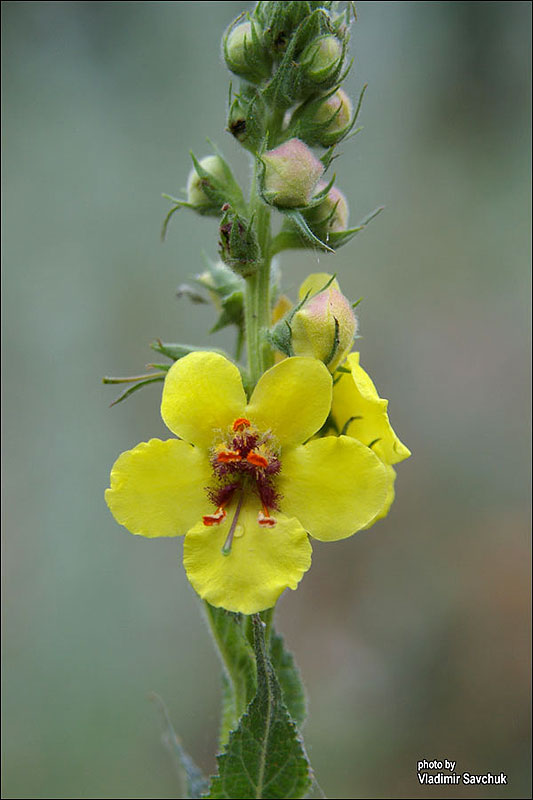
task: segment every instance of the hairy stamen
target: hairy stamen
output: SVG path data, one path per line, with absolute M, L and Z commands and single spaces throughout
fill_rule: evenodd
M 217 461 L 221 463 L 230 463 L 237 462 L 241 460 L 241 453 L 237 451 L 231 450 L 222 450 L 217 455 Z
M 257 467 L 267 468 L 268 464 L 268 460 L 264 457 L 252 451 L 247 454 L 246 460 L 251 464 Z
M 203 515 L 203 524 L 206 526 L 211 526 L 220 524 L 224 520 L 226 516 L 226 512 L 223 506 L 219 506 L 216 511 L 212 515 Z
M 234 421 L 233 426 L 233 431 L 241 431 L 245 429 L 246 428 L 250 427 L 251 424 L 249 420 L 245 418 L 238 418 Z
M 258 524 L 263 527 L 274 527 L 278 521 L 276 519 L 270 516 L 268 509 L 264 503 L 262 503 L 262 508 L 263 510 L 259 512 L 258 517 Z

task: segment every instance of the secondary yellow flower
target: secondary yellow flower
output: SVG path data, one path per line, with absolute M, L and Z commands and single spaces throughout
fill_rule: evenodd
M 365 527 L 382 509 L 390 489 L 390 475 L 374 451 L 349 436 L 332 436 L 308 441 L 322 426 L 331 408 L 332 379 L 326 367 L 316 359 L 298 357 L 285 359 L 262 375 L 248 403 L 238 368 L 223 356 L 209 352 L 194 352 L 175 363 L 168 372 L 164 387 L 161 410 L 164 422 L 179 439 L 164 441 L 153 439 L 122 454 L 114 464 L 106 500 L 117 521 L 133 533 L 149 537 L 185 535 L 184 564 L 190 582 L 201 597 L 228 610 L 249 614 L 274 606 L 284 588 L 295 588 L 312 561 L 308 534 L 324 542 L 344 538 Z
M 383 507 L 376 516 L 366 527 L 386 516 L 394 499 L 394 484 L 396 473 L 392 466 L 411 456 L 411 452 L 399 439 L 390 424 L 387 411 L 388 400 L 380 398 L 371 379 L 359 363 L 359 353 L 355 352 L 349 355 L 341 367 L 350 373 L 340 372 L 340 378 L 334 383 L 331 415 L 339 433 L 352 437 L 373 450 L 385 466 L 390 478 L 387 499 Z

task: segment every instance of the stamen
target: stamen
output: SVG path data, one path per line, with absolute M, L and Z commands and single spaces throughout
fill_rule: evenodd
M 264 457 L 252 451 L 248 453 L 246 460 L 253 465 L 259 467 L 266 468 L 268 465 L 268 460 Z
M 236 431 L 241 431 L 248 427 L 250 427 L 251 424 L 249 420 L 245 418 L 238 418 L 234 421 L 233 426 L 233 430 Z
M 273 527 L 277 524 L 277 520 L 269 515 L 268 510 L 264 509 L 264 512 L 259 511 L 258 516 L 258 524 L 263 527 Z
M 221 463 L 228 463 L 237 462 L 241 460 L 241 456 L 240 452 L 232 450 L 228 450 L 226 451 L 220 451 L 217 456 L 217 461 Z
M 262 502 L 262 511 L 259 512 L 258 517 L 258 524 L 263 527 L 274 527 L 278 521 L 276 519 L 270 516 L 266 503 Z
M 241 492 L 237 506 L 231 525 L 228 535 L 224 544 L 221 551 L 224 556 L 229 555 L 231 550 L 233 539 L 244 497 L 244 491 Z
M 206 526 L 211 526 L 220 524 L 225 518 L 227 514 L 222 505 L 211 515 L 203 515 L 203 524 Z

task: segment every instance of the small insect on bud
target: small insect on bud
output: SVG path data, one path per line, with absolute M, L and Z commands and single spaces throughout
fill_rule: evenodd
M 308 276 L 300 288 L 300 299 L 317 291 L 293 316 L 291 322 L 292 335 L 291 339 L 292 349 L 295 355 L 317 358 L 325 363 L 332 373 L 350 351 L 357 328 L 357 322 L 350 303 L 341 292 L 337 281 L 333 280 L 325 290 L 319 291 L 332 277 L 325 273 L 317 273 Z
M 333 186 L 329 191 L 322 202 L 308 210 L 305 215 L 306 219 L 312 228 L 319 236 L 327 238 L 327 234 L 331 232 L 341 232 L 347 230 L 349 212 L 347 200 L 344 195 L 337 187 Z M 317 192 L 323 191 L 327 184 L 321 181 L 317 186 Z
M 301 62 L 305 70 L 305 74 L 313 83 L 322 84 L 334 75 L 338 73 L 342 65 L 343 55 L 343 47 L 338 38 L 332 35 L 328 35 L 319 38 L 311 43 L 304 51 L 302 55 Z
M 308 204 L 312 196 L 316 185 L 324 170 L 322 163 L 300 139 L 293 138 L 274 149 L 263 154 L 261 158 L 265 168 L 263 177 L 262 190 L 263 197 L 266 202 L 279 207 L 290 208 L 303 207 Z
M 220 186 L 226 179 L 226 174 L 223 160 L 217 155 L 210 155 L 198 161 L 200 168 L 208 174 L 202 177 L 193 166 L 188 178 L 187 187 L 187 201 L 190 205 L 194 206 L 202 213 L 210 213 L 219 214 L 221 204 L 214 196 L 213 192 L 216 182 Z M 214 179 L 214 182 L 210 181 L 210 177 Z
M 349 130 L 352 121 L 353 111 L 351 100 L 343 89 L 338 89 L 336 92 L 326 99 L 319 106 L 314 118 L 315 122 L 325 126 L 321 130 L 318 136 L 320 143 L 326 147 L 339 142 L 346 134 Z
M 225 60 L 228 67 L 232 72 L 254 83 L 258 83 L 270 76 L 270 60 L 263 45 L 261 32 L 256 22 L 249 20 L 230 28 L 223 39 L 223 51 Z

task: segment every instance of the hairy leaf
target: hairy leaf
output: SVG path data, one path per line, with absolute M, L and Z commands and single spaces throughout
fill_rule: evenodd
M 270 657 L 272 665 L 281 687 L 284 702 L 291 717 L 300 728 L 305 720 L 307 708 L 306 697 L 299 670 L 296 665 L 292 653 L 285 648 L 282 636 L 272 629 L 270 643 Z
M 311 770 L 296 725 L 291 719 L 282 698 L 282 691 L 266 651 L 263 622 L 258 614 L 253 616 L 254 646 L 257 668 L 257 694 L 240 720 L 238 729 L 231 734 L 225 753 L 217 757 L 219 773 L 213 778 L 209 794 L 205 796 L 208 800 L 251 798 L 303 798 L 311 786 Z
M 243 616 L 219 608 L 215 608 L 205 601 L 206 616 L 211 632 L 215 640 L 221 659 L 226 678 L 223 684 L 223 701 L 221 735 L 221 744 L 224 745 L 229 731 L 236 728 L 238 720 L 255 694 L 256 688 L 256 672 L 253 651 L 245 635 L 243 625 Z

